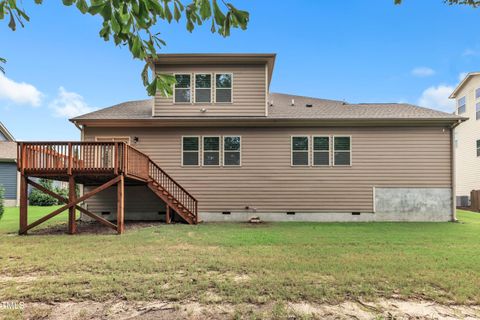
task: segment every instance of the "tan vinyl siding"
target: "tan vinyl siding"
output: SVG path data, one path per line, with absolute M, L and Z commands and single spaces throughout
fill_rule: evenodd
M 238 128 L 104 128 L 86 127 L 85 139 L 94 140 L 96 136 L 138 136 L 140 141 L 134 146 L 146 153 L 199 200 L 199 212 L 245 211 L 246 205 L 260 212 L 283 212 L 287 211 L 308 212 L 373 212 L 373 187 L 387 186 L 402 187 L 451 187 L 450 146 L 450 130 L 439 127 L 380 127 L 330 128 L 324 127 Z M 291 139 L 293 135 L 352 136 L 352 166 L 342 167 L 291 167 Z M 181 136 L 193 136 L 238 135 L 242 137 L 242 165 L 238 167 L 181 167 Z
M 173 97 L 163 97 L 158 93 L 155 98 L 153 114 L 155 116 L 245 116 L 265 116 L 266 110 L 266 74 L 265 70 L 266 66 L 262 64 L 253 64 L 250 65 L 156 65 L 156 71 L 160 73 L 166 73 L 170 74 L 179 73 L 183 74 L 186 73 L 191 74 L 191 80 L 192 86 L 191 90 L 192 98 L 192 103 L 173 104 Z M 212 74 L 213 83 L 212 86 L 212 103 L 195 103 L 194 76 L 195 73 L 205 73 Z M 215 100 L 215 73 L 229 73 L 233 74 L 232 103 L 213 103 Z M 207 110 L 203 113 L 199 110 L 203 108 Z
M 480 120 L 476 120 L 476 103 L 480 103 L 480 99 L 475 99 L 475 90 L 480 88 L 480 76 L 475 76 L 457 93 L 457 100 L 466 96 L 466 113 L 460 114 L 470 119 L 459 125 L 455 130 L 455 138 L 457 146 L 455 151 L 456 157 L 456 196 L 469 196 L 471 191 L 480 189 L 480 157 L 477 157 L 476 140 L 480 140 Z

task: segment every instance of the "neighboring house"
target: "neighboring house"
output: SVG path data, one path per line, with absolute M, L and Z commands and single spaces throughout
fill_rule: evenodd
M 127 102 L 71 119 L 81 129 L 82 141 L 108 141 L 127 142 L 147 155 L 198 200 L 199 219 L 206 221 L 245 221 L 254 215 L 266 220 L 329 221 L 449 221 L 455 219 L 453 196 L 454 185 L 452 128 L 464 119 L 455 115 L 406 104 L 388 103 L 353 104 L 346 102 L 273 93 L 269 90 L 275 59 L 275 54 L 164 54 L 152 61 L 156 72 L 174 74 L 177 80 L 173 97 L 164 97 L 159 94 L 152 100 Z M 126 186 L 125 219 L 157 219 L 166 211 L 163 202 L 144 185 Z M 114 220 L 116 193 L 112 188 L 86 201 L 88 209 Z
M 469 119 L 464 122 L 455 129 L 455 151 L 456 157 L 455 161 L 456 167 L 456 186 L 457 206 L 465 207 L 469 206 L 470 194 L 472 190 L 480 190 L 480 72 L 472 72 L 465 77 L 449 97 L 456 100 L 456 107 L 455 114 Z
M 5 206 L 17 206 L 19 198 L 18 183 L 19 175 L 17 171 L 17 166 L 16 162 L 17 154 L 17 150 L 16 143 L 14 138 L 4 125 L 0 121 L 0 184 L 5 190 Z

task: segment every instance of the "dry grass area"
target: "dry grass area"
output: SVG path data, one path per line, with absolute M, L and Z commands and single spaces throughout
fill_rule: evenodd
M 421 318 L 479 318 L 480 283 L 480 214 L 459 211 L 460 223 L 327 223 L 205 224 L 197 226 L 147 224 L 128 228 L 125 235 L 119 236 L 86 226 L 83 233 L 75 236 L 64 235 L 66 215 L 61 216 L 25 237 L 17 236 L 18 210 L 9 209 L 0 222 L 0 302 L 13 301 L 26 303 L 25 311 L 0 309 L 0 314 L 7 318 L 56 319 L 84 319 L 93 318 L 140 319 L 210 318 L 219 319 L 246 318 L 330 318 L 355 316 L 362 319 L 417 316 Z M 40 216 L 52 208 L 32 208 L 32 215 Z

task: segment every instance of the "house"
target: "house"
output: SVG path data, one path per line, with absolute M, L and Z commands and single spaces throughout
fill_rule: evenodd
M 470 192 L 473 190 L 480 190 L 480 91 L 480 72 L 471 72 L 464 78 L 449 97 L 456 100 L 456 107 L 455 114 L 469 119 L 455 129 L 455 149 L 456 158 L 455 162 L 456 166 L 456 187 L 457 205 L 463 207 L 468 207 L 470 200 Z
M 172 98 L 158 94 L 151 100 L 127 102 L 70 119 L 81 131 L 81 141 L 125 143 L 142 153 L 198 200 L 198 219 L 206 221 L 245 221 L 254 216 L 270 221 L 455 221 L 453 128 L 465 119 L 460 116 L 402 103 L 380 103 L 352 104 L 342 101 L 313 98 L 270 92 L 276 54 L 163 54 L 152 60 L 155 72 L 173 74 L 177 80 Z M 170 208 L 145 185 L 134 184 L 125 186 L 125 219 L 163 219 Z M 112 189 L 93 196 L 86 201 L 88 210 L 101 214 L 106 220 L 116 220 L 116 190 Z
M 0 184 L 4 189 L 5 206 L 14 206 L 18 205 L 19 195 L 18 188 L 19 186 L 18 181 L 19 175 L 17 171 L 17 166 L 16 162 L 17 156 L 17 151 L 15 139 L 5 126 L 0 121 Z
M 455 183 L 453 129 L 467 118 L 408 104 L 388 103 L 351 104 L 346 102 L 270 92 L 276 54 L 162 54 L 150 60 L 154 72 L 173 74 L 176 79 L 172 97 L 157 94 L 153 99 L 127 102 L 70 119 L 81 131 L 81 142 L 20 142 L 18 146 L 20 181 L 20 235 L 68 209 L 68 233 L 76 233 L 76 211 L 122 233 L 125 220 L 162 220 L 168 223 L 175 219 L 192 224 L 202 221 L 246 221 L 253 217 L 268 221 L 455 221 Z M 45 216 L 28 224 L 28 185 L 46 192 L 65 204 Z M 45 178 L 68 182 L 69 188 L 68 198 L 44 189 L 33 178 Z M 83 195 L 76 196 L 76 184 L 83 185 Z

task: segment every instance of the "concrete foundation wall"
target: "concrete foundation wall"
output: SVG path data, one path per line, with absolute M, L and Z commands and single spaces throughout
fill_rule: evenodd
M 452 190 L 448 188 L 387 188 L 384 187 L 375 189 L 375 213 L 377 221 L 448 221 L 452 220 Z
M 5 207 L 13 207 L 18 206 L 17 200 L 8 199 L 4 199 L 4 203 Z

